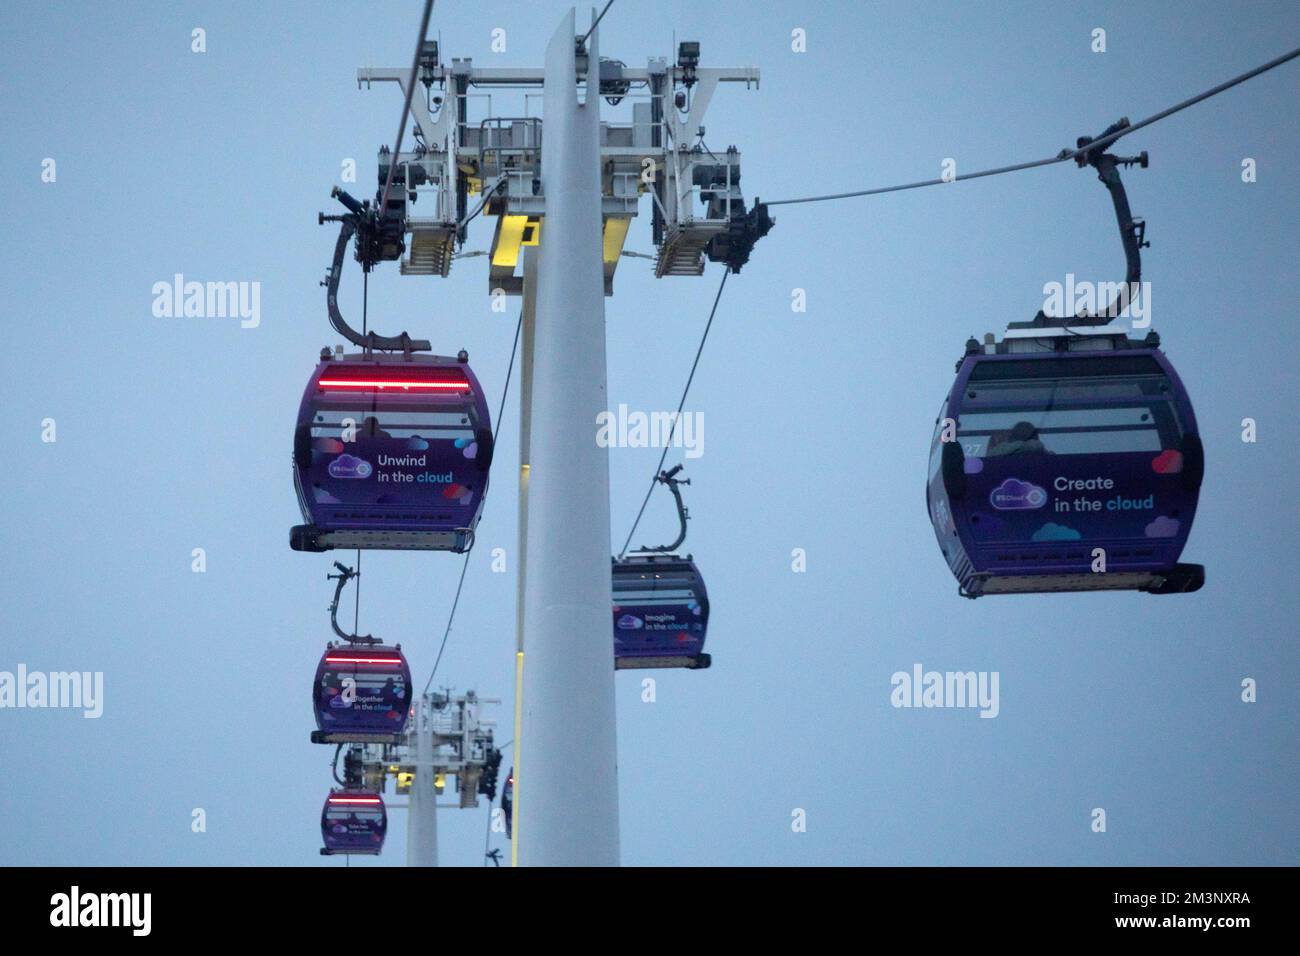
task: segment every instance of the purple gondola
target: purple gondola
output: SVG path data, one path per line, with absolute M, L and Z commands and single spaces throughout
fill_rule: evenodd
M 680 486 L 691 484 L 689 479 L 678 479 L 682 464 L 657 474 L 656 481 L 668 488 L 674 498 L 679 524 L 679 535 L 669 544 L 658 547 L 644 547 L 626 558 L 614 559 L 612 566 L 612 599 L 615 669 L 679 668 L 705 669 L 711 666 L 711 656 L 703 652 L 709 613 L 709 602 L 703 579 L 690 554 L 682 557 L 675 553 L 685 541 L 689 514 L 683 502 Z
M 322 810 L 321 829 L 324 846 L 320 851 L 321 855 L 378 855 L 382 850 L 387 827 L 386 810 L 380 793 L 359 789 L 337 789 L 330 792 Z
M 310 735 L 313 743 L 398 743 L 404 731 L 411 705 L 411 671 L 399 645 L 389 646 L 379 644 L 343 646 L 331 643 L 320 660 L 313 685 L 313 704 L 318 729 Z
M 939 544 L 964 596 L 1060 591 L 1137 590 L 1158 594 L 1196 591 L 1204 582 L 1203 566 L 1178 563 L 1193 522 L 1204 470 L 1204 455 L 1191 402 L 1181 380 L 1151 332 L 1140 341 L 1110 327 L 1050 328 L 1039 323 L 1012 324 L 1001 343 L 969 341 L 953 387 L 940 410 L 930 454 L 927 507 Z
M 1141 289 L 1141 253 L 1146 223 L 1133 217 L 1119 172 L 1120 166 L 1148 167 L 1148 156 L 1118 157 L 1103 150 L 1131 124 L 1124 118 L 1098 136 L 1078 139 L 1077 166 L 1093 168 L 1110 195 L 1126 257 L 1126 277 L 1106 310 L 1052 318 L 1040 311 L 1033 321 L 1010 324 L 1001 342 L 969 340 L 954 384 L 938 415 L 931 451 L 925 503 L 939 544 L 964 596 L 1065 591 L 1136 590 L 1157 594 L 1197 591 L 1204 583 L 1204 567 L 1178 563 L 1194 519 L 1204 472 L 1204 455 L 1190 398 L 1154 332 L 1135 339 L 1111 320 L 1125 315 Z
M 709 600 L 702 577 L 690 556 L 636 554 L 613 564 L 613 624 L 615 669 L 674 668 L 703 669 L 710 667 L 711 657 L 703 652 L 709 613 Z
M 457 358 L 409 353 L 383 356 L 368 352 L 337 357 L 325 349 L 301 400 L 294 444 L 295 486 L 305 523 L 291 529 L 292 549 L 318 552 L 338 548 L 465 551 L 470 545 L 487 490 L 493 443 L 487 400 L 462 351 Z

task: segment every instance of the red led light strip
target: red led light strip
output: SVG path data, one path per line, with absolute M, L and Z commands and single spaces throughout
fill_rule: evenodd
M 387 388 L 409 390 L 469 390 L 468 381 L 454 381 L 442 380 L 430 381 L 370 380 L 326 379 L 322 377 L 317 384 L 322 388 L 383 389 Z
M 328 656 L 324 659 L 328 663 L 356 663 L 379 664 L 401 664 L 403 659 L 397 658 L 385 658 L 353 657 L 349 656 L 341 657 L 332 657 Z

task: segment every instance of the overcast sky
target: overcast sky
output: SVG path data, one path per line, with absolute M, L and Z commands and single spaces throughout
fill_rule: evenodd
M 1034 316 L 1048 281 L 1121 279 L 1123 262 L 1109 200 L 1093 174 L 1068 165 L 872 199 L 772 208 L 778 223 L 724 294 L 687 409 L 704 415 L 704 454 L 688 462 L 691 550 L 709 583 L 711 671 L 658 673 L 657 702 L 642 703 L 640 674 L 617 674 L 622 857 L 624 864 L 1292 864 L 1298 863 L 1296 468 L 1295 366 L 1300 64 L 1293 63 L 1124 140 L 1120 152 L 1150 151 L 1151 168 L 1124 173 L 1134 212 L 1148 221 L 1152 321 L 1192 395 L 1206 448 L 1207 478 L 1184 558 L 1207 566 L 1207 586 L 1192 596 L 1106 594 L 960 599 L 921 504 L 930 431 L 966 338 Z M 373 193 L 376 148 L 393 140 L 402 104 L 396 86 L 356 89 L 356 67 L 409 64 L 419 1 L 355 5 L 276 2 L 3 5 L 0 166 L 11 210 L 3 238 L 5 437 L 14 463 L 2 510 L 0 670 L 103 671 L 104 716 L 56 710 L 0 710 L 0 863 L 342 864 L 316 855 L 331 749 L 312 746 L 308 687 L 328 632 L 329 556 L 290 552 L 287 528 L 300 521 L 289 468 L 294 414 L 320 346 L 334 343 L 321 287 L 336 232 L 315 225 L 347 158 L 359 166 L 358 196 Z M 759 65 L 761 89 L 721 88 L 706 121 L 708 146 L 741 148 L 745 195 L 777 199 L 937 177 L 945 157 L 961 172 L 1048 156 L 1126 115 L 1135 121 L 1295 47 L 1300 17 L 1295 4 L 1131 3 L 772 3 L 617 0 L 602 25 L 601 52 L 636 66 L 698 38 L 704 66 Z M 438 682 L 499 699 L 500 742 L 512 736 L 518 394 L 511 390 L 486 509 Z M 655 280 L 645 260 L 623 260 L 607 308 L 610 401 L 648 412 L 674 408 L 720 275 Z M 484 259 L 464 260 L 447 280 L 401 276 L 390 262 L 371 277 L 371 327 L 428 337 L 446 355 L 465 347 L 497 410 L 517 314 L 490 311 Z M 434 660 L 461 564 L 452 554 L 367 553 L 360 627 L 406 648 L 421 687 Z M 496 66 L 536 66 L 566 3 L 445 2 L 434 11 L 444 54 Z M 891 674 L 913 668 L 998 672 L 1000 713 L 891 707 Z M 260 282 L 260 322 L 153 316 L 153 283 L 190 280 Z M 622 544 L 659 450 L 612 449 L 612 536 Z M 442 862 L 481 863 L 487 807 L 439 813 Z M 670 540 L 676 530 L 670 497 L 654 497 L 634 544 Z M 396 812 L 384 857 L 355 865 L 401 865 L 406 821 Z M 345 314 L 360 311 L 360 272 L 349 258 L 342 296 Z M 643 202 L 626 248 L 651 251 L 649 204 Z M 492 222 L 477 221 L 467 248 L 486 248 Z M 509 574 L 491 573 L 494 547 L 507 549 Z M 191 573 L 191 549 L 206 549 L 207 573 Z M 1258 702 L 1241 701 L 1244 678 L 1258 681 Z M 206 30 L 206 53 L 190 52 L 193 28 Z M 190 832 L 193 809 L 204 808 L 208 832 Z M 1241 441 L 1245 417 L 1257 421 L 1258 442 Z M 806 30 L 807 52 L 791 51 L 793 29 Z M 1107 812 L 1107 832 L 1092 832 L 1094 807 Z M 57 181 L 42 182 L 43 159 L 56 160 Z

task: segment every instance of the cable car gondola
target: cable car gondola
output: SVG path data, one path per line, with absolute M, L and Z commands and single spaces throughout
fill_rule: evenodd
M 957 378 L 939 413 L 930 454 L 927 507 L 938 541 L 963 595 L 1134 589 L 1159 594 L 1196 591 L 1205 582 L 1202 566 L 1178 563 L 1192 524 L 1204 470 L 1204 455 L 1192 406 L 1185 388 L 1153 331 L 1138 339 L 1108 324 L 1123 300 L 1118 298 L 1104 316 L 1082 315 L 1066 320 L 1039 315 L 1031 322 L 1011 323 L 1001 342 L 970 340 L 957 368 Z M 1127 294 L 1138 288 L 1144 224 L 1133 221 L 1116 166 L 1147 162 L 1145 156 L 1126 160 L 1093 151 L 1080 156 L 1080 163 L 1094 166 L 1111 193 L 1128 261 Z M 1102 136 L 1128 124 L 1122 120 Z
M 487 489 L 493 442 L 487 407 L 481 387 L 462 355 L 457 359 L 415 354 L 398 359 L 359 354 L 336 358 L 324 351 L 302 399 L 294 445 L 295 485 L 306 524 L 293 527 L 290 546 L 299 551 L 323 551 L 336 548 L 448 550 L 462 552 L 469 547 Z
M 337 611 L 342 588 L 356 573 L 336 561 L 339 574 L 328 576 L 338 581 L 330 611 L 332 628 L 347 644 L 329 642 L 317 668 L 312 693 L 317 729 L 311 735 L 312 742 L 326 744 L 357 743 L 399 743 L 405 728 L 411 705 L 411 671 L 399 645 L 386 646 L 373 637 L 345 634 L 337 624 Z
M 293 550 L 318 552 L 336 548 L 448 550 L 462 552 L 469 549 L 487 489 L 493 442 L 487 399 L 462 350 L 455 358 L 427 354 L 429 342 L 411 339 L 405 332 L 395 337 L 356 333 L 339 314 L 336 297 L 343 256 L 362 206 L 340 192 L 353 215 L 329 218 L 344 222 L 327 282 L 329 315 L 334 328 L 363 350 L 350 356 L 323 350 L 301 400 L 294 440 L 295 486 L 305 524 L 293 527 L 289 541 Z
M 411 671 L 399 645 L 340 646 L 331 641 L 318 666 L 313 691 L 313 701 L 318 730 L 311 734 L 312 743 L 398 743 L 404 730 L 411 704 Z
M 687 513 L 677 485 L 690 483 L 675 477 L 682 465 L 658 475 L 657 480 L 670 488 L 678 509 L 680 532 L 676 542 L 660 548 L 645 548 L 623 559 L 614 559 L 612 566 L 612 601 L 615 669 L 677 668 L 706 669 L 711 665 L 711 656 L 703 652 L 709 613 L 709 602 L 703 579 L 690 554 L 682 557 L 672 553 L 685 541 Z
M 332 789 L 322 809 L 321 830 L 324 846 L 320 851 L 321 855 L 351 854 L 356 855 L 378 855 L 382 850 L 387 828 L 387 814 L 381 795 L 375 791 L 353 788 Z

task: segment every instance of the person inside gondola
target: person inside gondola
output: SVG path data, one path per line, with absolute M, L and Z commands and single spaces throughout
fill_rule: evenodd
M 358 430 L 359 437 L 370 439 L 379 438 L 388 439 L 393 438 L 391 434 L 385 430 L 379 427 L 379 422 L 375 416 L 367 416 L 362 422 Z
M 1036 427 L 1028 422 L 1022 421 L 1015 424 L 1009 431 L 996 433 L 990 437 L 989 446 L 983 457 L 1001 457 L 1025 454 L 1051 454 L 1039 437 Z

